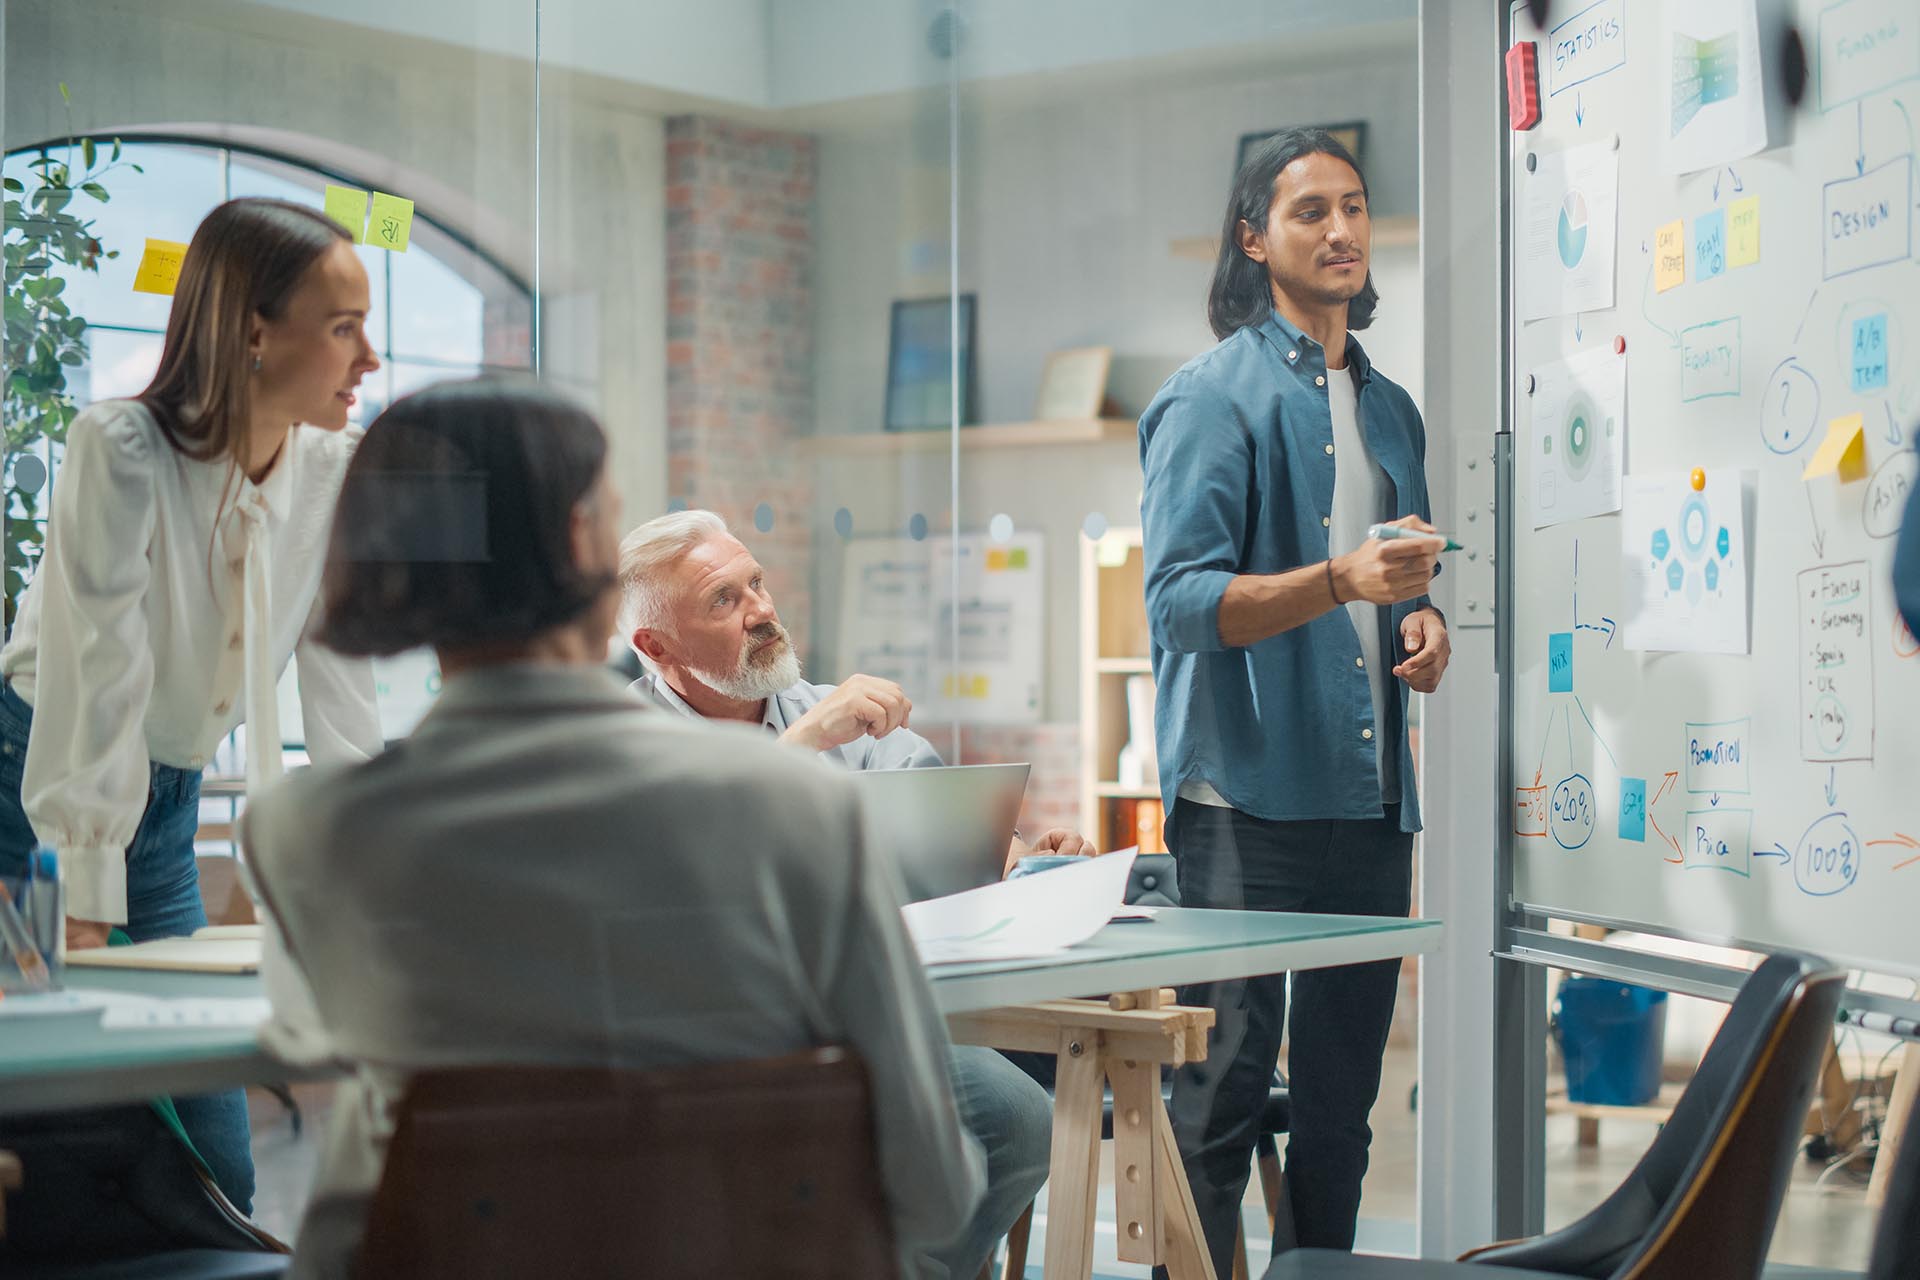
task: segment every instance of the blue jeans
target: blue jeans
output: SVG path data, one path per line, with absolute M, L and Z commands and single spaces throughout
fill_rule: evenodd
M 996 1050 L 962 1045 L 951 1050 L 950 1069 L 956 1107 L 962 1128 L 981 1144 L 985 1155 L 987 1184 L 983 1199 L 961 1235 L 919 1261 L 923 1276 L 974 1280 L 986 1264 L 998 1239 L 1004 1236 L 1044 1185 L 1048 1176 L 1053 1103 L 1048 1093 Z
M 189 934 L 207 923 L 199 890 L 193 843 L 197 827 L 201 772 L 151 763 L 148 804 L 127 853 L 128 920 L 123 929 L 134 942 Z M 182 1124 L 215 1181 L 235 1207 L 250 1215 L 254 1184 L 249 1125 L 244 1090 L 173 1099 Z M 9 684 L 0 687 L 0 878 L 24 876 L 28 857 L 37 842 L 22 807 L 21 790 L 32 710 Z

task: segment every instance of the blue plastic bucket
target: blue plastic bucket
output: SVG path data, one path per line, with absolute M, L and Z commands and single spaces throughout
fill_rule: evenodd
M 1656 1098 L 1660 1085 L 1667 993 L 1604 979 L 1576 976 L 1567 978 L 1560 987 L 1555 1008 L 1555 1033 L 1565 1066 L 1570 1101 L 1606 1105 L 1638 1105 Z

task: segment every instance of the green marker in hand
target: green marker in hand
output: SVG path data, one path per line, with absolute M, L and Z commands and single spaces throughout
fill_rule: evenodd
M 1441 539 L 1445 543 L 1440 550 L 1446 552 L 1464 550 L 1464 546 L 1446 535 L 1438 533 L 1425 533 L 1418 530 L 1398 525 L 1382 524 L 1373 524 L 1367 530 L 1367 538 L 1372 539 L 1388 540 L 1407 539 Z

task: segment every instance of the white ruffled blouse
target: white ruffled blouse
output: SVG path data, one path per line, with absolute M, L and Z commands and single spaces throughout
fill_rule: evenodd
M 306 744 L 316 762 L 364 759 L 382 748 L 371 663 L 334 654 L 309 639 L 337 493 L 360 432 L 295 426 L 269 476 L 258 487 L 221 460 L 194 461 L 170 446 L 147 408 L 134 401 L 106 401 L 87 408 L 72 424 L 51 507 L 45 552 L 0 659 L 0 672 L 34 710 L 22 788 L 22 805 L 38 839 L 59 850 L 71 917 L 126 922 L 126 853 L 147 805 L 151 763 L 200 770 L 235 726 L 247 722 L 249 790 L 272 782 L 282 771 L 275 686 L 290 659 L 297 659 Z

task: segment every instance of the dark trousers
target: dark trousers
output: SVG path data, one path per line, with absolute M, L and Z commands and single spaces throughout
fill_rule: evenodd
M 1398 960 L 1294 973 L 1288 1073 L 1292 1123 L 1284 1165 L 1296 1242 L 1301 1247 L 1352 1249 L 1371 1133 L 1368 1116 L 1377 1094 L 1396 994 Z M 1177 859 L 1183 906 L 1404 917 L 1409 911 L 1412 837 L 1398 830 L 1399 806 L 1388 805 L 1383 819 L 1274 822 L 1179 799 L 1167 827 L 1168 842 Z M 1288 1021 L 1286 974 L 1183 986 L 1179 1002 L 1217 1011 L 1206 1060 L 1176 1070 L 1170 1116 L 1216 1273 L 1227 1277 L 1260 1117 Z

